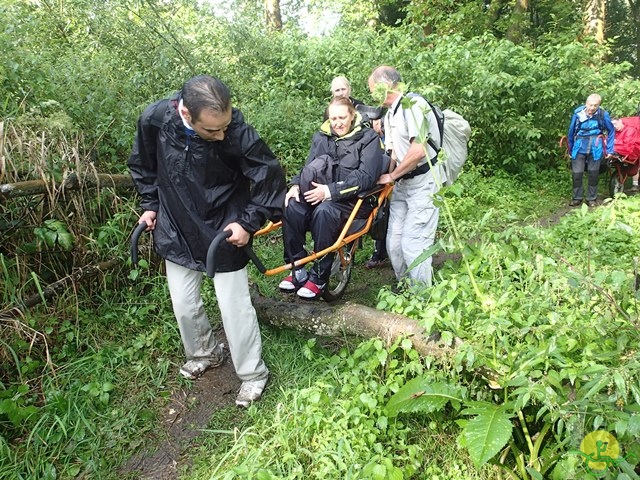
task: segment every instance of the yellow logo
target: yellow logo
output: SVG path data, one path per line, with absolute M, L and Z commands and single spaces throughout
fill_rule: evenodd
M 597 430 L 585 436 L 580 445 L 580 451 L 572 450 L 567 453 L 580 455 L 584 461 L 584 466 L 589 473 L 597 477 L 606 473 L 610 467 L 617 467 L 628 458 L 635 457 L 635 454 L 631 453 L 624 457 L 620 457 L 620 447 L 618 441 L 611 433 L 601 430 Z

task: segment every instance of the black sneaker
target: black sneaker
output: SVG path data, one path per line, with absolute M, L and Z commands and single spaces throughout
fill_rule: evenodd
M 377 268 L 381 266 L 385 263 L 387 259 L 385 258 L 382 259 L 378 257 L 374 256 L 372 256 L 365 264 L 365 268 L 370 269 L 372 269 Z
M 580 200 L 572 199 L 569 205 L 572 207 L 580 206 L 582 204 L 582 200 Z

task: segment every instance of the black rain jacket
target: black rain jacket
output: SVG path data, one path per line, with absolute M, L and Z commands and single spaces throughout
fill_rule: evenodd
M 283 169 L 271 151 L 252 126 L 248 125 L 240 111 L 233 109 L 231 122 L 222 141 L 206 141 L 196 136 L 187 136 L 184 125 L 177 109 L 180 97 L 178 92 L 167 102 L 162 100 L 147 107 L 138 120 L 137 134 L 128 164 L 135 185 L 141 197 L 141 209 L 157 211 L 156 226 L 153 232 L 154 246 L 157 253 L 167 260 L 193 270 L 205 271 L 207 250 L 213 238 L 232 222 L 237 222 L 252 235 L 268 220 L 278 221 L 281 217 L 286 187 Z M 249 260 L 243 250 L 223 241 L 216 252 L 216 270 L 222 272 L 236 271 L 246 266 Z M 155 108 L 167 105 L 163 116 Z
M 359 193 L 373 189 L 383 172 L 383 147 L 379 136 L 374 130 L 361 124 L 361 117 L 358 112 L 351 132 L 342 137 L 338 137 L 331 131 L 329 121 L 324 122 L 319 131 L 314 134 L 306 165 L 322 155 L 329 155 L 334 161 L 333 181 L 328 184 L 331 195 L 331 201 L 347 201 L 355 204 Z M 371 209 L 363 206 L 357 217 L 367 216 Z M 300 185 L 300 173 L 291 180 L 292 185 Z

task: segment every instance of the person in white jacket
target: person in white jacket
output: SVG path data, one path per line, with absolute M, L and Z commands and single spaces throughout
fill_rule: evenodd
M 428 285 L 432 284 L 432 263 L 431 256 L 413 267 L 414 261 L 434 243 L 439 219 L 439 209 L 434 203 L 434 197 L 444 181 L 444 172 L 437 163 L 437 153 L 427 141 L 430 137 L 439 143 L 441 137 L 437 120 L 425 99 L 417 95 L 411 95 L 409 108 L 404 108 L 402 100 L 405 98 L 401 74 L 394 68 L 389 66 L 379 66 L 373 71 L 368 80 L 369 89 L 376 100 L 388 110 L 384 120 L 385 130 L 385 148 L 392 153 L 390 172 L 381 176 L 378 183 L 383 184 L 395 183 L 390 203 L 390 213 L 387 237 L 387 252 L 397 280 L 421 281 Z M 428 134 L 427 138 L 420 138 L 420 133 L 426 120 Z

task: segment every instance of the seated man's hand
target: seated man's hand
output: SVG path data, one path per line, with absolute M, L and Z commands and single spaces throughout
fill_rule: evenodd
M 295 200 L 299 202 L 300 200 L 299 196 L 300 190 L 298 185 L 293 185 L 289 190 L 286 195 L 284 205 L 285 203 L 285 207 L 287 207 L 290 199 L 295 197 Z

